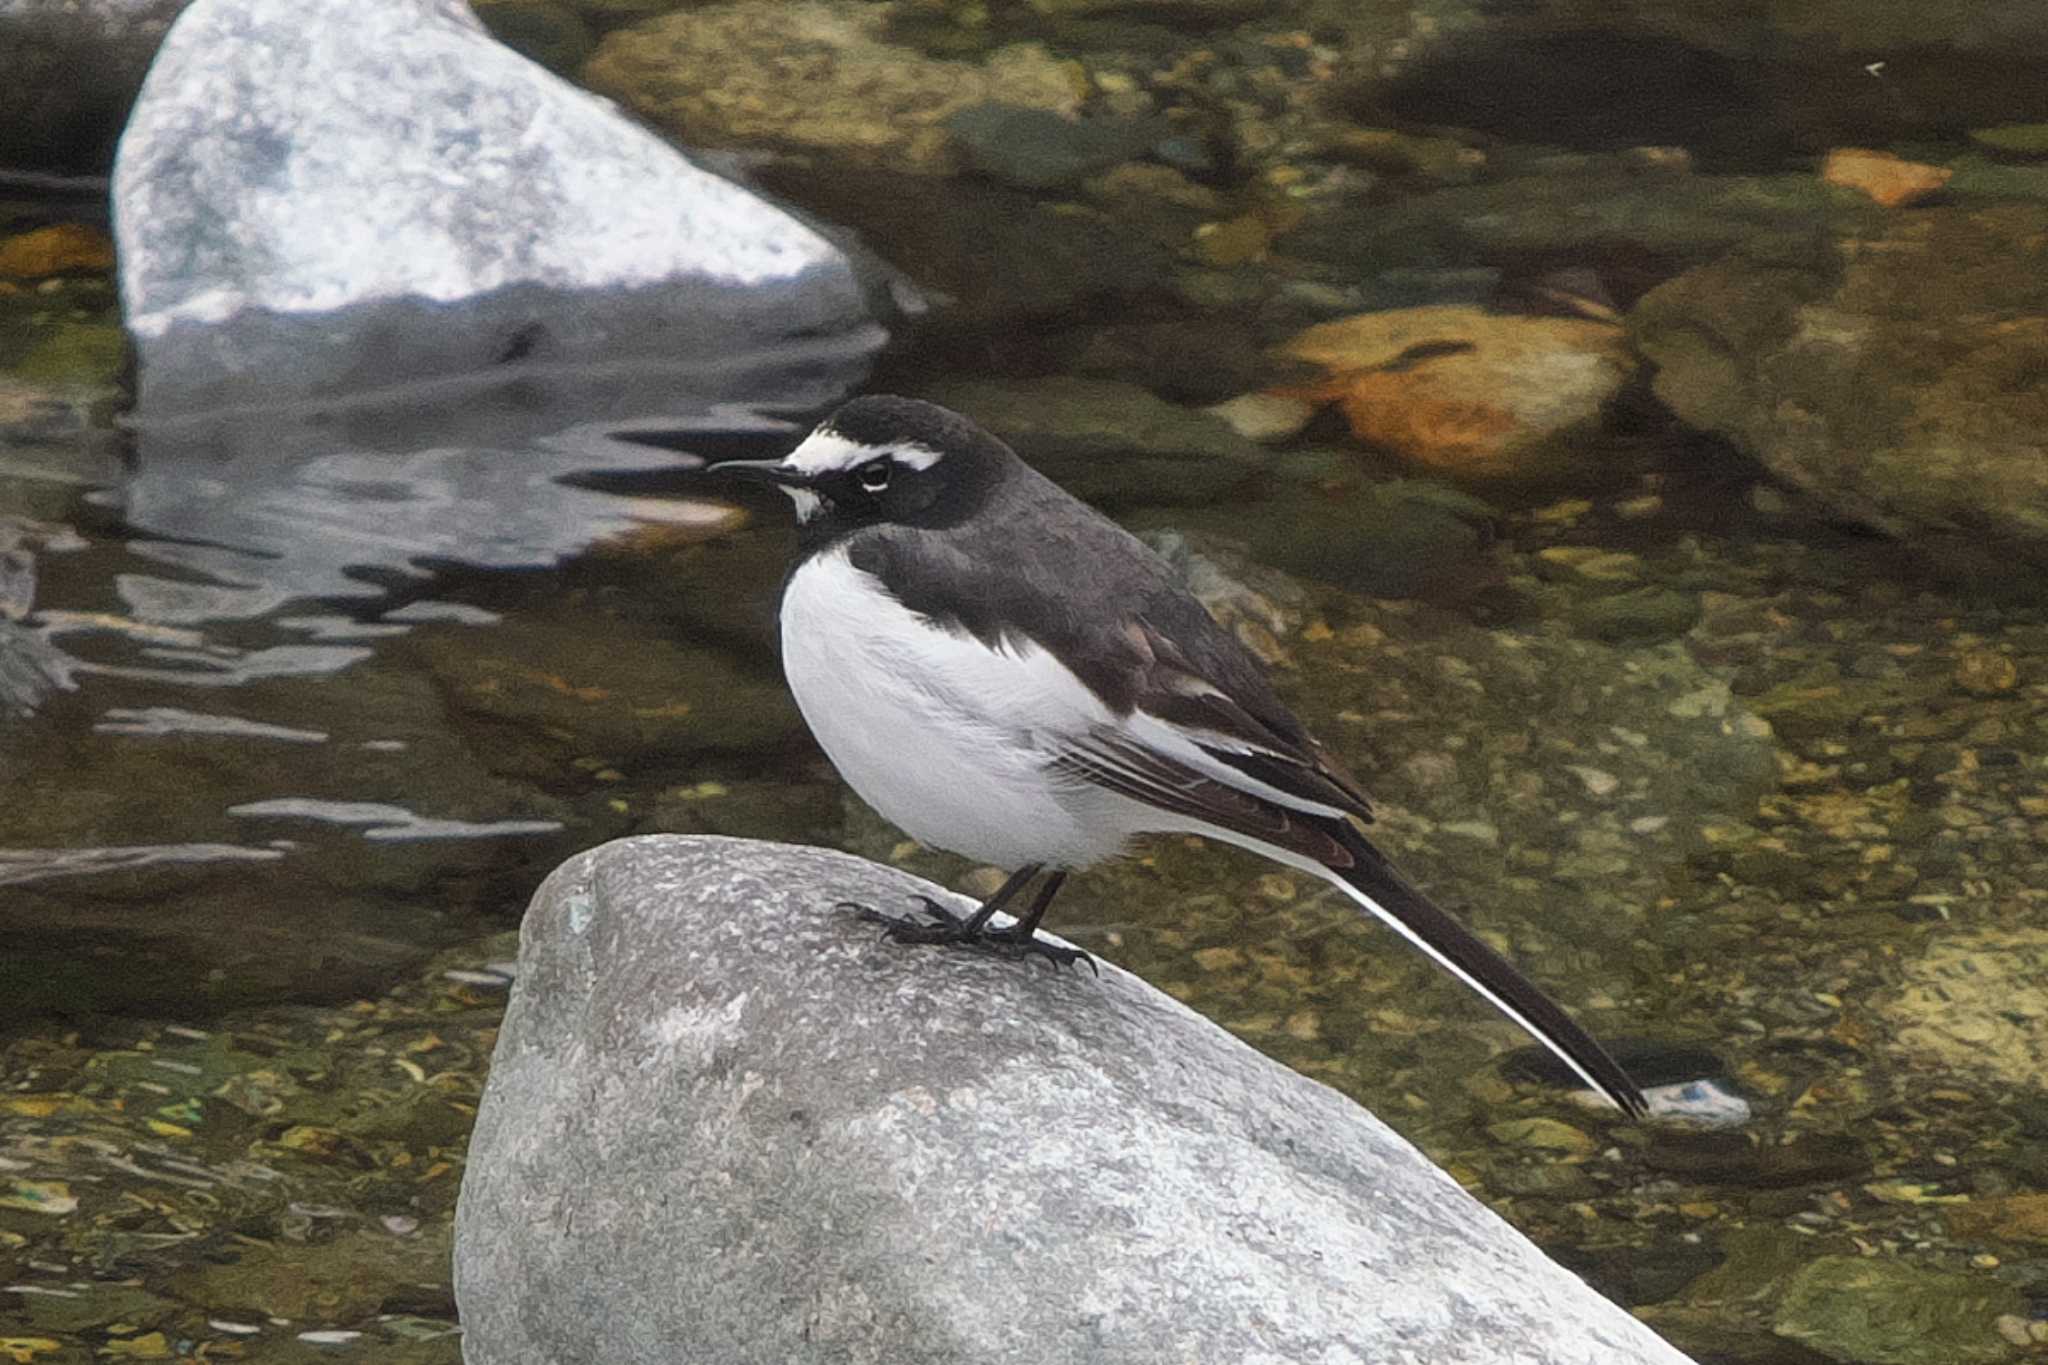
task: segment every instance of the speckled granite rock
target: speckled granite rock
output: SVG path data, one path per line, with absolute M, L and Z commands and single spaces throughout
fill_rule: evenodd
M 472 1143 L 458 1217 L 455 1274 L 469 1365 L 599 1358 L 618 1365 L 679 1361 L 1427 1361 L 1434 1365 L 1681 1363 L 1685 1358 L 1541 1254 L 1366 1111 L 1267 1060 L 1113 966 L 1097 977 L 958 953 L 905 951 L 825 908 L 840 896 L 893 905 L 930 886 L 842 854 L 722 839 L 655 837 L 610 844 L 565 863 L 538 892 L 523 929 L 519 974 Z
M 744 189 L 694 166 L 649 132 L 492 40 L 459 0 L 378 0 L 312 9 L 278 0 L 201 0 L 178 19 L 152 67 L 120 146 L 113 188 L 124 310 L 140 354 L 140 411 L 145 418 L 222 405 L 267 404 L 515 366 L 648 357 L 679 365 L 714 357 L 726 368 L 764 353 L 842 354 L 855 367 L 882 338 L 865 281 L 849 257 L 816 231 Z

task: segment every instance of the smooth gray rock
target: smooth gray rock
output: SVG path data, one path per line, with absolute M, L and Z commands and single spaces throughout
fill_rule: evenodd
M 1143 1362 L 1676 1365 L 1686 1358 L 1544 1256 L 1367 1111 L 1268 1060 L 1136 979 L 1106 964 L 1101 974 L 890 945 L 828 906 L 842 896 L 891 907 L 937 888 L 838 853 L 723 839 L 658 836 L 613 843 L 571 859 L 539 889 L 522 930 L 519 972 L 470 1149 L 456 1227 L 455 1279 L 468 1365 L 558 1362 Z
M 490 38 L 460 0 L 366 0 L 312 8 L 285 0 L 198 0 L 173 26 L 154 62 L 121 141 L 112 187 L 124 309 L 140 355 L 139 411 L 144 420 L 224 405 L 272 405 L 483 371 L 651 358 L 730 369 L 759 356 L 837 357 L 853 377 L 885 333 L 872 318 L 880 305 L 852 260 L 818 231 L 740 187 L 696 167 L 657 137 Z

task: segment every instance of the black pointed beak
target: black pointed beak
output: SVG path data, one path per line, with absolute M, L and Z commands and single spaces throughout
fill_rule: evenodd
M 710 461 L 687 472 L 695 476 L 727 475 L 740 480 L 784 486 L 805 486 L 809 481 L 809 476 L 798 470 L 787 468 L 781 459 L 730 459 Z M 700 455 L 706 434 L 695 430 L 644 430 L 616 430 L 608 433 L 610 439 L 651 448 Z
M 809 476 L 802 471 L 788 467 L 781 459 L 759 460 L 724 460 L 705 465 L 698 473 L 711 476 L 726 476 L 751 482 L 762 482 L 783 487 L 800 487 L 809 484 Z

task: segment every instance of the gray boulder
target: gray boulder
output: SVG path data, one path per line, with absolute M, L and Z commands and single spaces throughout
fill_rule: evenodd
M 1556 1265 L 1385 1126 L 1331 1090 L 1279 1067 L 1121 970 L 1051 972 L 1033 964 L 891 946 L 828 906 L 843 896 L 890 908 L 937 888 L 839 853 L 722 839 L 659 836 L 614 843 L 571 859 L 539 889 L 522 929 L 519 973 L 476 1126 L 456 1222 L 455 1281 L 469 1365 L 523 1362 L 1082 1361 L 1671 1363 L 1686 1359 Z
M 515 368 L 525 373 L 593 359 L 734 367 L 763 356 L 806 367 L 837 360 L 853 376 L 883 336 L 863 272 L 821 233 L 741 187 L 702 170 L 600 99 L 573 88 L 489 37 L 460 0 L 375 0 L 311 8 L 284 0 L 201 0 L 180 16 L 157 55 L 121 141 L 112 187 L 124 306 L 140 357 L 140 414 L 146 419 L 212 407 L 331 397 L 402 383 Z

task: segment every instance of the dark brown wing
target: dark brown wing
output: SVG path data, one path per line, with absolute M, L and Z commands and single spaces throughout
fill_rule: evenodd
M 1253 714 L 1237 699 L 1200 674 L 1178 646 L 1142 618 L 1126 628 L 1137 660 L 1133 708 L 1179 728 L 1205 753 L 1250 778 L 1289 797 L 1327 807 L 1364 822 L 1372 821 L 1370 798 L 1353 775 L 1289 714 L 1287 732 Z

